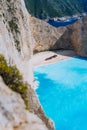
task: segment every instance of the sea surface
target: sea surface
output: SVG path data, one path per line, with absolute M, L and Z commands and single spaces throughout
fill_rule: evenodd
M 86 59 L 78 58 L 71 58 L 69 59 L 57 62 L 52 64 L 46 65 L 36 68 L 35 67 L 34 74 L 39 83 L 36 92 L 38 95 L 40 101 L 45 112 L 48 117 L 52 118 L 55 124 L 56 130 L 87 130 L 87 61 Z
M 75 23 L 78 19 L 79 18 L 70 18 L 64 21 L 59 21 L 49 20 L 48 23 L 53 26 L 56 27 L 58 27 L 70 25 Z

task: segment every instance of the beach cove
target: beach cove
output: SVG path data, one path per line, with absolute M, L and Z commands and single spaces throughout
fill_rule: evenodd
M 76 58 L 75 54 L 71 55 L 72 56 L 70 59 L 70 55 L 66 56 L 59 56 L 58 54 L 58 58 L 55 54 L 47 57 L 45 57 L 44 56 L 45 60 L 42 64 L 38 64 L 38 67 L 35 67 L 35 71 L 34 72 L 36 79 L 38 82 L 38 87 L 36 90 L 36 92 L 38 96 L 44 110 L 48 117 L 49 116 L 53 120 L 55 124 L 56 130 L 83 130 L 81 129 L 86 130 L 87 128 L 86 122 L 87 118 L 87 110 L 86 106 L 87 98 L 87 91 L 86 87 L 87 83 L 86 77 L 87 78 L 86 74 L 87 72 L 87 61 L 85 58 L 77 57 Z M 65 53 L 66 51 L 62 53 L 65 54 L 73 54 L 69 52 Z M 84 67 L 83 65 L 84 63 Z

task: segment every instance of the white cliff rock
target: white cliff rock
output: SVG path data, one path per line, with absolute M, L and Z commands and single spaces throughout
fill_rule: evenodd
M 43 21 L 33 17 L 29 17 L 29 18 L 31 22 L 30 21 L 32 35 L 34 38 L 35 43 L 34 41 L 34 47 L 33 49 L 35 53 L 38 52 L 52 50 L 56 49 L 60 49 L 62 47 L 56 47 L 56 48 L 54 47 L 57 41 L 58 40 L 59 40 L 66 30 L 66 27 L 57 28 L 53 27 L 47 23 Z
M 13 1 L 15 0 L 8 1 L 4 0 L 2 2 L 1 0 L 0 9 L 1 14 L 0 17 L 0 52 L 2 55 L 3 53 L 5 57 L 10 64 L 15 64 L 22 74 L 24 78 L 24 80 L 28 82 L 30 84 L 32 84 L 33 80 L 33 77 L 32 66 L 29 60 L 29 59 L 32 55 L 32 49 L 34 41 L 32 37 L 31 32 L 30 26 L 29 19 L 28 20 L 29 15 L 25 7 L 24 1 L 22 0 L 18 1 L 20 0 Z
M 26 82 L 29 87 L 29 98 L 28 100 L 30 109 L 28 110 L 32 112 L 32 113 L 29 113 L 29 112 L 25 110 L 25 107 L 22 100 L 18 94 L 14 93 L 9 89 L 1 82 L 0 95 L 0 124 L 0 130 L 47 130 L 47 128 L 50 130 L 54 130 L 53 123 L 50 119 L 46 117 L 38 100 L 38 98 L 35 93 L 32 87 L 30 86 L 33 86 L 33 79 L 34 79 L 33 75 L 32 60 L 30 60 L 32 56 L 33 52 L 34 39 L 32 34 L 31 31 L 31 27 L 30 22 L 31 22 L 29 18 L 30 16 L 27 11 L 23 0 L 0 0 L 0 54 L 3 54 L 5 57 L 8 64 L 12 65 L 16 65 L 16 66 L 22 74 L 24 82 Z M 34 113 L 37 115 L 35 115 L 31 114 Z M 1 87 L 4 86 L 4 88 Z M 4 101 L 2 100 L 5 99 Z
M 22 100 L 20 95 L 14 92 L 7 87 L 9 86 L 6 86 L 0 76 L 0 130 L 48 130 L 43 122 L 35 115 L 31 113 L 26 110 L 25 111 L 25 106 L 23 100 Z

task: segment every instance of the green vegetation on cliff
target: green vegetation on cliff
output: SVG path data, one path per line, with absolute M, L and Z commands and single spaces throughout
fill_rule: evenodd
M 14 91 L 20 94 L 24 101 L 26 106 L 26 110 L 27 109 L 29 108 L 28 103 L 28 89 L 27 85 L 23 83 L 23 80 L 21 75 L 17 68 L 15 66 L 11 66 L 7 65 L 7 63 L 3 55 L 0 55 L 0 74 L 2 77 L 6 85 Z
M 86 4 L 87 6 L 87 2 L 86 2 L 87 0 L 82 0 L 84 1 L 80 0 L 25 0 L 25 3 L 27 8 L 30 13 L 36 17 L 43 19 L 49 17 L 59 17 L 67 15 L 71 15 L 84 12 L 85 11 L 87 11 L 86 7 L 87 8 Z

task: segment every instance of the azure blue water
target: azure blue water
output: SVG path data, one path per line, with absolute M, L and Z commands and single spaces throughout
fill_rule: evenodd
M 44 110 L 47 115 L 48 116 L 53 119 L 53 120 L 55 123 L 56 130 L 87 130 L 87 61 L 86 59 L 76 58 L 70 58 L 70 59 L 58 62 L 52 64 L 46 65 L 36 68 L 34 72 L 35 76 L 39 82 L 39 86 L 37 90 L 36 91 L 37 93 Z

